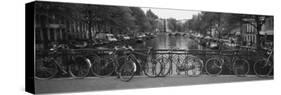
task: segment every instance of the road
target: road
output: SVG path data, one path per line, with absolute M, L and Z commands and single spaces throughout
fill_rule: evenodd
M 61 78 L 46 80 L 40 80 L 36 79 L 35 82 L 35 88 L 36 93 L 53 93 L 70 92 L 91 91 L 107 90 L 126 89 L 143 88 L 160 87 L 171 86 L 190 85 L 203 84 L 216 83 L 237 82 L 244 81 L 265 80 L 271 80 L 274 78 L 259 78 L 255 76 L 251 75 L 249 75 L 246 77 L 238 77 L 231 75 L 212 76 L 203 75 L 199 77 L 189 77 L 182 75 L 178 75 L 174 76 L 162 77 L 154 78 L 150 78 L 143 76 L 136 76 L 129 82 L 123 82 L 119 80 L 115 77 L 106 77 L 102 78 L 94 77 L 89 77 L 82 79 Z

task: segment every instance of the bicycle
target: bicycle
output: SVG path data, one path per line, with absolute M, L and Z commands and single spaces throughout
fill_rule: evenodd
M 266 53 L 266 57 L 264 57 L 260 59 L 255 62 L 254 66 L 253 70 L 254 68 L 254 73 L 255 73 L 257 77 L 271 77 L 273 74 L 272 75 L 273 71 L 273 49 L 267 49 Z
M 116 55 L 117 49 L 112 49 L 114 50 L 99 50 L 104 54 L 99 54 L 101 55 L 99 56 L 95 55 L 92 55 L 90 58 L 90 59 L 92 63 L 92 67 L 91 71 L 95 76 L 100 77 L 111 76 L 115 71 L 117 74 L 118 70 L 117 72 L 117 67 L 119 67 L 119 64 L 116 64 L 119 62 L 115 62 L 116 60 L 118 61 L 123 59 L 123 57 L 119 57 L 117 60 L 117 54 Z M 103 57 L 99 57 L 101 56 L 102 56 Z
M 154 64 L 153 60 L 149 59 L 153 62 L 148 62 L 149 60 L 148 61 L 147 59 L 147 64 L 143 65 L 140 64 L 145 62 L 146 61 L 142 62 L 136 58 L 134 54 L 138 54 L 131 48 L 124 50 L 120 50 L 116 48 L 113 48 L 115 49 L 111 52 L 109 52 L 109 56 L 100 59 L 98 63 L 96 60 L 93 64 L 92 73 L 98 76 L 105 76 L 112 75 L 113 71 L 114 72 L 116 73 L 118 78 L 120 78 L 121 81 L 123 81 L 127 82 L 131 80 L 135 74 L 135 73 L 137 70 L 137 65 L 139 66 L 142 71 L 144 71 L 145 75 L 150 76 L 148 77 L 153 77 L 158 76 L 155 74 L 149 74 L 149 71 L 147 71 L 150 66 L 147 65 L 151 65 L 148 63 Z M 146 55 L 147 57 L 150 53 L 151 49 L 149 49 Z M 122 51 L 123 53 L 118 56 L 118 53 L 121 53 Z M 152 73 L 154 70 L 156 69 L 152 69 Z M 155 68 L 153 65 L 152 68 Z M 99 68 L 100 69 L 95 69 L 95 68 Z M 150 58 L 152 57 L 148 57 L 146 58 Z M 145 68 L 144 70 L 142 69 Z M 143 55 L 142 53 L 141 55 Z
M 163 53 L 159 53 L 158 57 L 157 58 L 158 62 L 159 61 L 161 65 L 161 70 L 162 68 L 160 75 L 159 73 L 159 77 L 165 77 L 170 74 L 172 73 L 172 66 L 173 64 L 171 58 L 170 54 L 171 56 L 171 51 L 167 51 L 169 52 L 167 54 Z
M 203 65 L 203 61 L 199 58 L 193 55 L 190 55 L 190 52 L 186 50 L 185 49 L 183 54 L 182 52 L 181 54 L 185 55 L 180 57 L 180 56 L 178 53 L 177 62 L 179 64 L 176 64 L 177 72 L 179 75 L 179 72 L 185 72 L 185 75 L 191 77 L 193 77 L 200 76 L 202 72 Z
M 235 53 L 233 54 L 231 63 L 233 64 L 232 66 L 232 70 L 236 76 L 240 77 L 244 77 L 249 73 L 250 69 L 250 65 L 248 61 L 246 59 L 241 56 L 243 55 L 239 55 L 239 51 L 235 51 L 237 52 L 233 52 Z
M 223 70 L 224 67 L 226 67 L 231 71 L 233 71 L 236 76 L 244 76 L 248 74 L 250 67 L 249 62 L 245 59 L 238 55 L 238 52 L 240 51 L 235 51 L 234 54 L 231 55 L 232 57 L 230 62 L 228 62 L 232 64 L 224 64 L 227 63 L 227 57 L 224 57 L 227 55 L 223 55 L 221 51 L 219 51 L 218 56 L 213 57 L 209 59 L 206 61 L 205 70 L 206 71 L 208 75 L 216 76 L 221 74 Z
M 169 54 L 170 54 L 169 58 L 173 64 L 175 64 L 176 71 L 177 75 L 180 75 L 181 72 L 185 72 L 186 69 L 184 68 L 186 67 L 184 63 L 184 61 L 186 57 L 184 53 L 172 53 L 172 51 L 179 51 L 181 50 L 173 49 L 172 49 Z M 171 73 L 173 73 L 172 71 Z
M 152 49 L 153 48 L 149 47 L 146 53 L 138 52 L 132 48 L 129 48 L 130 52 L 129 52 L 127 57 L 133 62 L 138 65 L 139 68 L 138 71 L 143 72 L 146 76 L 154 78 L 155 77 L 156 77 L 160 76 L 160 72 L 161 73 L 163 69 L 162 65 L 160 61 L 160 59 L 157 59 L 153 58 L 152 53 Z
M 91 64 L 89 59 L 84 57 L 84 56 L 79 55 L 75 55 L 71 54 L 69 56 L 65 56 L 67 51 L 65 49 L 60 52 L 59 53 L 58 49 L 64 46 L 61 45 L 60 45 L 52 47 L 50 50 L 43 52 L 45 53 L 37 54 L 36 59 L 36 66 L 35 77 L 38 79 L 50 79 L 56 76 L 59 72 L 60 71 L 64 75 L 68 74 L 72 77 L 79 78 L 83 78 L 87 76 L 91 67 Z M 66 60 L 66 59 L 70 59 L 71 60 Z M 63 63 L 67 63 L 68 64 L 63 64 Z M 38 51 L 37 53 L 39 53 Z
M 186 69 L 186 75 L 189 76 L 193 77 L 200 76 L 202 72 L 203 66 L 204 68 L 203 64 L 203 60 L 202 60 L 199 58 L 195 56 L 191 55 L 187 55 L 184 61 L 185 65 L 186 64 L 185 68 L 186 66 L 185 71 Z
M 176 66 L 176 71 L 179 76 L 180 72 L 185 72 L 185 75 L 190 76 L 200 76 L 202 72 L 203 65 L 203 61 L 199 58 L 195 56 L 191 55 L 187 55 L 190 53 L 187 51 L 184 52 L 186 53 L 178 53 L 176 58 L 175 59 L 174 61 L 173 58 L 175 56 L 170 56 L 170 59 L 169 57 L 171 63 L 174 62 Z M 182 50 L 177 50 L 180 51 L 184 51 Z M 171 50 L 170 53 L 171 55 Z M 183 55 L 185 56 L 180 56 Z

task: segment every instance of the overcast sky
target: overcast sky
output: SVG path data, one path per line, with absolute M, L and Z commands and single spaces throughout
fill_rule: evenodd
M 163 18 L 174 18 L 178 20 L 185 19 L 191 19 L 192 17 L 192 15 L 195 15 L 201 12 L 199 11 L 192 11 L 184 10 L 168 9 L 162 9 L 158 8 L 160 9 L 154 8 L 140 8 L 146 13 L 147 10 L 152 9 L 150 10 L 158 16 L 158 17 Z

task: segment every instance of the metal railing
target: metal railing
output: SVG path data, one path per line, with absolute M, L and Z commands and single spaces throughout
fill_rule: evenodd
M 169 60 L 172 64 L 171 68 L 173 69 L 168 71 L 169 75 L 176 74 L 173 72 L 177 71 L 177 67 L 175 71 L 175 68 L 177 64 L 182 64 L 189 55 L 194 56 L 202 60 L 203 62 L 203 67 L 206 63 L 205 62 L 209 59 L 215 56 L 234 56 L 234 53 L 236 53 L 240 56 L 247 57 L 247 59 L 252 59 L 250 58 L 254 55 L 255 57 L 257 54 L 255 50 L 248 50 L 250 49 L 244 50 L 203 50 L 199 50 L 193 49 L 195 50 L 177 49 L 152 49 L 151 54 L 154 59 L 163 58 L 163 57 L 169 59 Z M 78 55 L 86 56 L 97 55 L 103 58 L 103 56 L 107 56 L 109 53 L 115 51 L 112 49 L 63 49 L 65 50 L 60 50 L 56 52 L 58 56 Z M 37 56 L 48 55 L 45 53 L 50 53 L 47 51 L 37 51 L 36 54 L 36 58 Z M 147 52 L 148 49 L 137 49 L 134 51 L 141 52 Z M 129 50 L 119 50 L 121 53 Z M 202 69 L 202 73 L 205 73 L 204 69 L 203 71 Z

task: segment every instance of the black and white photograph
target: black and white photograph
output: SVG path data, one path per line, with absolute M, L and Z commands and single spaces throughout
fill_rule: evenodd
M 274 15 L 251 14 L 219 12 L 177 9 L 110 5 L 78 3 L 35 1 L 27 4 L 26 14 L 32 15 L 33 25 L 26 25 L 31 28 L 30 32 L 34 32 L 34 43 L 33 41 L 34 53 L 33 58 L 34 62 L 31 68 L 30 79 L 34 80 L 34 93 L 59 93 L 72 92 L 95 91 L 147 88 L 192 85 L 223 83 L 236 82 L 274 80 Z

